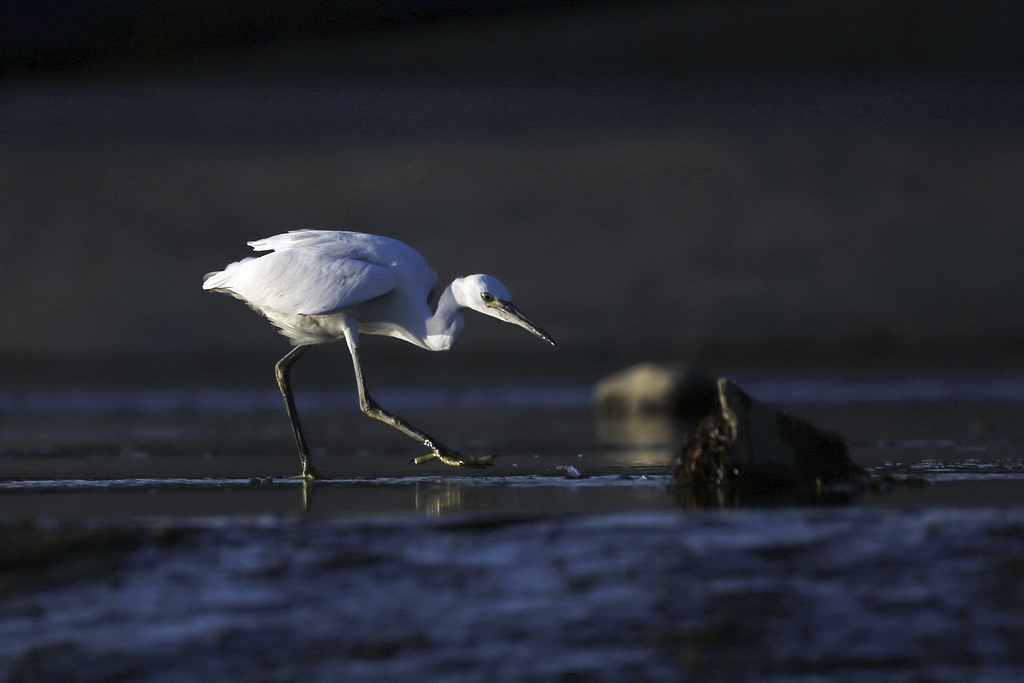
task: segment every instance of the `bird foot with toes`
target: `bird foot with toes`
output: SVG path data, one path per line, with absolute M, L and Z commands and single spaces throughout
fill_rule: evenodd
M 446 465 L 479 468 L 494 466 L 494 461 L 497 455 L 492 455 L 475 457 L 463 456 L 453 450 L 446 448 L 435 448 L 429 454 L 415 458 L 411 462 L 414 464 L 422 464 L 437 459 Z

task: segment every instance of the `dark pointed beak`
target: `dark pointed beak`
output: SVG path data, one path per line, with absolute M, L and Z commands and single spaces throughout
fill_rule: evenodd
M 524 315 L 510 302 L 502 300 L 497 300 L 493 306 L 498 310 L 501 318 L 507 322 L 513 323 L 520 326 L 553 345 L 555 345 L 554 341 L 550 336 L 537 326 Z

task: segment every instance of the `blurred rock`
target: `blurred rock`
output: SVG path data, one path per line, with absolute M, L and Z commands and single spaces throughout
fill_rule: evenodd
M 850 458 L 845 439 L 837 432 L 819 429 L 804 419 L 772 408 L 753 399 L 729 379 L 721 378 L 716 382 L 715 397 L 707 415 L 701 420 L 683 445 L 675 479 L 681 490 L 687 491 L 695 504 L 720 504 L 741 497 L 746 499 L 779 495 L 791 497 L 794 493 L 810 493 L 813 500 L 828 499 L 821 487 L 862 483 L 862 471 Z
M 640 363 L 613 374 L 599 381 L 594 387 L 593 402 L 595 412 L 604 417 L 629 417 L 647 415 L 670 415 L 684 417 L 697 417 L 706 415 L 715 397 L 715 384 L 712 379 L 694 370 L 680 366 L 649 363 Z
M 592 422 L 595 436 L 602 442 L 635 448 L 652 447 L 662 447 L 666 445 L 675 445 L 680 444 L 693 426 L 692 421 L 683 420 L 667 415 L 608 416 L 596 413 Z

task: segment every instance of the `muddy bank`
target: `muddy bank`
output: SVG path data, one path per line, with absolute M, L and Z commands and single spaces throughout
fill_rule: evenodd
M 1024 560 L 1024 511 L 1009 510 L 897 512 L 846 508 L 701 514 L 662 513 L 521 520 L 461 517 L 440 522 L 408 518 L 353 522 L 288 522 L 275 518 L 227 526 L 211 521 L 171 535 L 139 531 L 108 569 L 52 582 L 6 587 L 0 622 L 0 661 L 9 681 L 76 680 L 201 680 L 674 681 L 689 673 L 710 681 L 751 679 L 904 681 L 1019 680 L 1024 673 L 1024 597 L 1019 584 Z

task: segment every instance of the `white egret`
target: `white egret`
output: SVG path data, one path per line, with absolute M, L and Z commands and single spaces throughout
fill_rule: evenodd
M 446 464 L 482 467 L 492 463 L 493 456 L 471 458 L 463 456 L 379 406 L 366 391 L 357 349 L 359 333 L 393 336 L 432 351 L 450 350 L 465 328 L 462 311 L 465 307 L 522 327 L 553 345 L 553 340 L 512 305 L 507 288 L 494 277 L 480 274 L 457 278 L 440 294 L 435 311 L 429 309 L 436 292 L 437 276 L 418 252 L 398 240 L 374 235 L 339 231 L 299 230 L 247 243 L 255 250 L 271 253 L 244 259 L 205 276 L 203 289 L 234 295 L 268 318 L 295 347 L 276 364 L 276 378 L 285 402 L 302 465 L 302 479 L 318 478 L 307 448 L 292 395 L 289 375 L 292 365 L 311 345 L 345 340 L 351 353 L 362 411 L 422 442 L 432 452 L 413 461 L 419 464 L 436 458 Z

